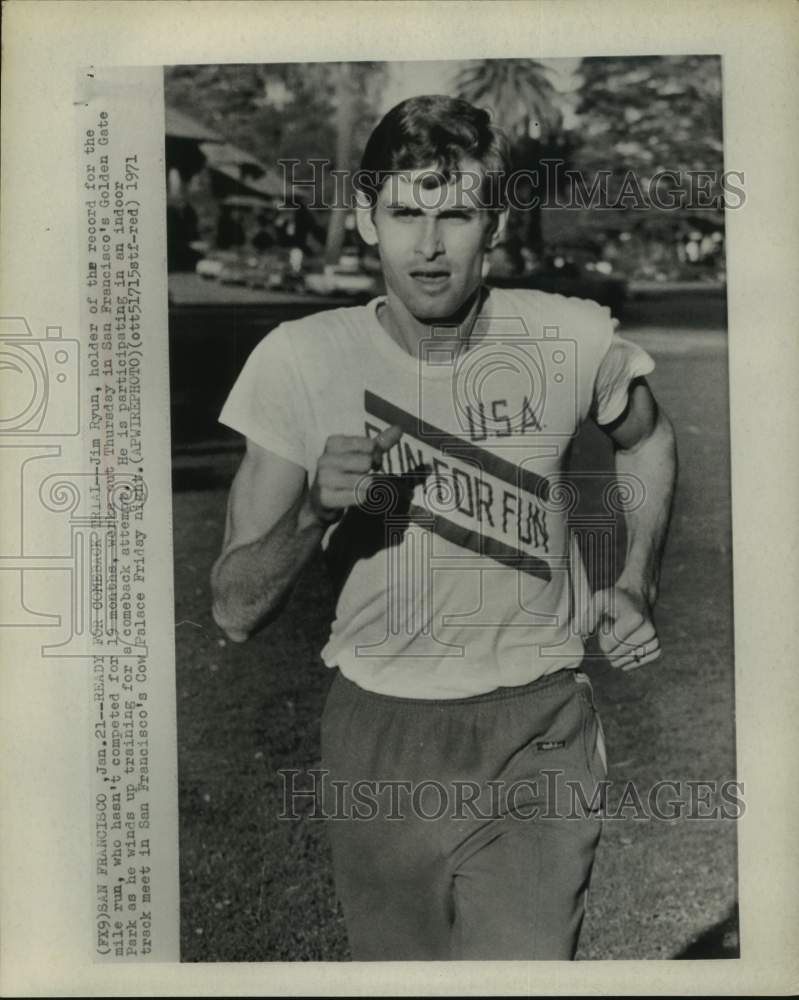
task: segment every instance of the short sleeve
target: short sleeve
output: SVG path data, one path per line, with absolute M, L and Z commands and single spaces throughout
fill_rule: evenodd
M 303 405 L 306 398 L 292 350 L 287 329 L 281 325 L 269 333 L 253 350 L 230 392 L 218 420 L 266 449 L 301 466 L 306 466 L 306 417 L 303 413 Z
M 597 372 L 595 383 L 592 413 L 597 423 L 601 425 L 610 424 L 620 416 L 626 409 L 631 381 L 649 374 L 655 369 L 655 363 L 651 356 L 641 347 L 614 334 Z

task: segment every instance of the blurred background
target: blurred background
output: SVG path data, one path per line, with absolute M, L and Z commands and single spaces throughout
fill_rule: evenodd
M 319 719 L 331 676 L 318 659 L 334 609 L 321 560 L 308 567 L 281 619 L 244 645 L 229 645 L 211 620 L 208 575 L 222 543 L 227 491 L 243 450 L 242 439 L 216 422 L 225 397 L 252 347 L 280 322 L 332 307 L 361 303 L 382 291 L 377 260 L 359 241 L 348 208 L 323 208 L 335 195 L 332 173 L 311 167 L 313 159 L 347 172 L 357 169 L 366 138 L 385 110 L 416 93 L 456 93 L 490 109 L 512 139 L 514 166 L 540 176 L 527 190 L 543 206 L 513 213 L 506 241 L 491 257 L 488 281 L 596 299 L 621 319 L 620 333 L 649 350 L 658 365 L 648 382 L 676 426 L 682 467 L 656 613 L 664 658 L 643 670 L 620 676 L 598 657 L 588 663 L 610 750 L 610 809 L 626 780 L 645 790 L 660 779 L 724 782 L 735 778 L 728 397 L 724 216 L 718 197 L 723 164 L 721 63 L 719 57 L 692 55 L 543 60 L 175 66 L 165 69 L 167 206 L 183 959 L 201 961 L 346 960 L 346 936 L 333 891 L 325 829 L 306 812 L 297 822 L 279 821 L 282 786 L 278 770 L 318 766 Z M 607 824 L 599 850 L 578 958 L 725 958 L 739 955 L 735 823 L 712 817 L 646 823 L 628 817 Z M 691 170 L 714 175 L 701 207 L 668 210 L 633 205 L 630 175 L 642 192 L 662 169 L 681 175 L 670 187 L 690 188 Z M 574 443 L 573 468 L 611 474 L 613 458 L 607 439 L 589 423 Z M 570 207 L 564 171 L 578 171 L 587 190 L 604 171 L 611 207 Z M 599 585 L 609 568 L 598 565 L 592 583 Z M 617 550 L 624 550 L 623 524 L 618 523 Z M 591 485 L 583 502 L 598 505 Z

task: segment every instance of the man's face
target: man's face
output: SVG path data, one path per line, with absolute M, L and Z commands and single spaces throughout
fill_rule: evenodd
M 482 176 L 479 165 L 472 161 L 463 161 L 459 172 L 446 183 L 430 183 L 435 168 L 398 173 L 384 183 L 368 221 L 362 215 L 359 220 L 361 231 L 367 242 L 377 243 L 389 296 L 393 293 L 414 317 L 425 322 L 446 320 L 454 315 L 481 285 L 483 258 L 502 221 L 500 213 L 480 207 L 479 180 Z

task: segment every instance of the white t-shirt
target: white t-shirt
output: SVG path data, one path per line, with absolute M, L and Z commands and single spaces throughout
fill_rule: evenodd
M 253 351 L 226 401 L 220 420 L 261 446 L 305 468 L 310 482 L 330 434 L 373 436 L 394 423 L 403 427 L 403 438 L 383 458 L 383 473 L 363 508 L 353 508 L 324 534 L 323 547 L 340 590 L 330 637 L 322 652 L 324 662 L 369 691 L 410 698 L 461 698 L 529 682 L 544 674 L 578 666 L 584 652 L 573 603 L 574 546 L 569 544 L 564 493 L 556 487 L 571 440 L 589 413 L 599 424 L 610 424 L 625 411 L 630 380 L 651 373 L 655 363 L 644 350 L 616 336 L 610 311 L 594 302 L 535 291 L 490 289 L 464 352 L 454 359 L 433 334 L 416 359 L 394 342 L 376 317 L 381 298 L 364 306 L 326 311 L 276 327 Z

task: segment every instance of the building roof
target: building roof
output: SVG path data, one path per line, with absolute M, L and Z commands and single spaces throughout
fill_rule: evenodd
M 265 173 L 267 169 L 255 156 L 225 140 L 209 145 L 201 150 L 214 165 L 236 165 L 247 164 L 259 167 Z
M 281 198 L 283 191 L 280 183 L 266 176 L 259 178 L 242 178 L 238 169 L 226 164 L 216 164 L 208 163 L 209 169 L 223 175 L 235 183 L 242 193 L 250 193 L 263 199 L 276 200 Z
M 173 107 L 167 106 L 165 112 L 166 135 L 173 138 L 192 140 L 199 142 L 209 142 L 218 143 L 224 141 L 222 137 L 214 131 L 183 112 L 178 110 Z
M 260 196 L 276 199 L 283 195 L 283 183 L 276 173 L 251 154 L 227 142 L 217 144 L 202 144 L 200 148 L 207 159 L 209 168 L 225 175 Z M 242 168 L 251 168 L 249 175 Z

